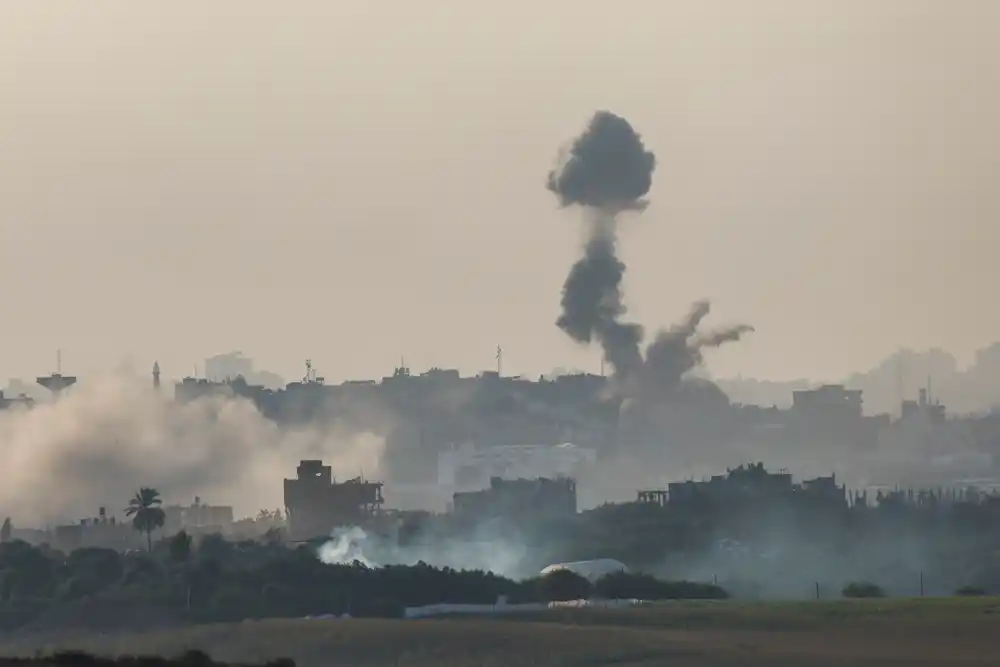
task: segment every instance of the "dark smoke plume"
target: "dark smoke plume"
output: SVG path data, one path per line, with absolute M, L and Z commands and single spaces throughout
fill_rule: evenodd
M 705 300 L 694 304 L 688 316 L 681 322 L 667 330 L 660 331 L 647 349 L 641 380 L 643 395 L 668 396 L 676 392 L 687 373 L 702 364 L 704 350 L 718 347 L 729 342 L 738 341 L 744 334 L 752 332 L 753 328 L 746 324 L 699 333 L 698 328 L 710 311 L 710 304 Z
M 583 134 L 576 139 L 566 154 L 560 167 L 549 174 L 547 185 L 564 207 L 575 205 L 590 209 L 590 227 L 584 255 L 572 268 L 563 288 L 562 311 L 556 324 L 577 342 L 588 343 L 596 339 L 602 346 L 605 357 L 617 375 L 624 375 L 636 369 L 641 363 L 640 343 L 644 332 L 639 324 L 621 322 L 626 312 L 621 291 L 625 265 L 616 255 L 616 216 L 624 210 L 643 210 L 648 203 L 643 199 L 649 192 L 656 163 L 654 154 L 646 149 L 640 137 L 626 120 L 610 112 L 601 111 L 595 114 Z
M 582 343 L 599 342 L 614 372 L 621 395 L 655 402 L 677 396 L 687 373 L 702 363 L 704 350 L 738 340 L 753 329 L 744 325 L 700 333 L 698 328 L 711 309 L 705 300 L 695 304 L 685 320 L 668 330 L 659 332 L 647 349 L 644 358 L 640 348 L 644 334 L 641 325 L 623 321 L 626 312 L 621 287 L 626 266 L 616 255 L 617 216 L 624 211 L 641 211 L 645 209 L 656 163 L 655 155 L 646 149 L 640 137 L 626 120 L 610 112 L 599 111 L 565 153 L 560 167 L 549 174 L 547 186 L 558 198 L 562 206 L 579 206 L 586 209 L 588 235 L 583 257 L 574 264 L 564 284 L 558 326 L 576 341 Z
M 547 188 L 558 196 L 563 206 L 578 205 L 607 211 L 613 214 L 625 209 L 644 208 L 646 203 L 643 199 L 649 192 L 656 163 L 655 155 L 646 149 L 640 137 L 627 120 L 607 111 L 599 111 L 593 117 L 584 133 L 574 141 L 560 168 L 550 173 Z

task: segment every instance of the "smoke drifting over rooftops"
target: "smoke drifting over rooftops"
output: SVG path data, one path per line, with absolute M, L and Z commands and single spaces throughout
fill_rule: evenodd
M 151 486 L 161 490 L 167 503 L 188 503 L 197 495 L 211 503 L 233 505 L 238 516 L 254 516 L 259 509 L 283 506 L 280 481 L 282 472 L 292 473 L 301 458 L 324 458 L 339 474 L 356 475 L 358 470 L 377 475 L 385 443 L 372 433 L 359 433 L 334 422 L 315 424 L 298 429 L 283 428 L 265 418 L 245 399 L 211 396 L 180 404 L 155 392 L 146 379 L 115 374 L 92 378 L 56 401 L 27 409 L 0 410 L 0 469 L 6 473 L 0 489 L 0 510 L 20 526 L 64 522 L 95 515 L 99 506 L 107 506 L 111 515 L 119 515 L 138 487 Z
M 668 395 L 679 386 L 685 374 L 699 366 L 704 360 L 703 354 L 706 349 L 715 348 L 730 342 L 737 342 L 744 334 L 754 331 L 750 325 L 738 325 L 705 332 L 698 331 L 701 322 L 709 314 L 711 306 L 707 300 L 695 303 L 687 317 L 676 325 L 666 330 L 661 330 L 647 348 L 641 381 L 643 394 Z

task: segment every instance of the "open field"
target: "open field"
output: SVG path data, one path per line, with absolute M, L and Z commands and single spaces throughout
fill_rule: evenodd
M 191 648 L 204 649 L 220 660 L 257 661 L 274 657 L 290 657 L 305 666 L 437 667 L 602 666 L 716 666 L 759 665 L 773 667 L 809 665 L 1000 665 L 1000 598 L 881 600 L 792 603 L 676 603 L 650 608 L 615 610 L 562 610 L 518 619 L 354 620 L 274 620 L 200 626 L 138 634 L 48 638 L 42 636 L 10 638 L 0 644 L 3 653 L 30 654 L 40 649 L 79 648 L 104 653 L 151 653 L 172 655 Z

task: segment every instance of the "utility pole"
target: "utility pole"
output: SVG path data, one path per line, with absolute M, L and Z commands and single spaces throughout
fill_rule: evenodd
M 502 360 L 503 352 L 502 348 L 499 344 L 496 349 L 497 375 L 502 378 Z

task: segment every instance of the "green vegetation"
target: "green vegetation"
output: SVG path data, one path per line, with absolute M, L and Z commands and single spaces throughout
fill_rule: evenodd
M 146 533 L 148 550 L 152 552 L 152 532 L 164 525 L 165 521 L 165 513 L 161 507 L 162 503 L 158 490 L 146 487 L 142 487 L 130 501 L 125 511 L 126 516 L 131 517 L 134 528 L 139 532 Z
M 726 601 L 675 601 L 642 608 L 606 609 L 567 608 L 522 618 L 470 618 L 405 621 L 380 619 L 324 620 L 278 619 L 101 636 L 91 632 L 42 638 L 22 635 L 0 644 L 0 652 L 29 655 L 40 648 L 49 651 L 71 647 L 101 654 L 127 653 L 172 655 L 196 647 L 219 659 L 246 663 L 287 656 L 302 667 L 501 667 L 530 664 L 534 667 L 599 667 L 606 665 L 693 667 L 765 666 L 782 667 L 852 665 L 863 667 L 891 664 L 924 667 L 943 665 L 986 666 L 1000 663 L 1000 644 L 994 639 L 1000 599 L 981 598 L 875 599 L 769 603 Z
M 106 658 L 78 651 L 57 652 L 51 655 L 32 658 L 0 658 L 0 667 L 252 667 L 246 664 L 240 665 L 223 663 L 214 661 L 206 653 L 196 650 L 191 650 L 175 658 L 166 658 L 151 656 L 120 656 L 116 658 Z M 260 667 L 295 667 L 294 661 L 283 659 L 269 661 L 260 665 Z
M 869 582 L 851 582 L 842 589 L 842 595 L 846 598 L 881 598 L 886 597 L 885 591 L 876 584 Z
M 616 575 L 595 585 L 568 570 L 520 582 L 486 572 L 436 568 L 424 564 L 370 568 L 360 563 L 327 566 L 318 559 L 314 548 L 304 545 L 293 550 L 271 540 L 230 542 L 217 535 L 205 536 L 197 544 L 184 532 L 150 546 L 150 551 L 121 554 L 112 549 L 86 548 L 67 554 L 17 541 L 0 545 L 0 630 L 40 626 L 109 628 L 233 621 L 249 618 L 296 617 L 327 615 L 394 618 L 402 616 L 404 608 L 444 603 L 493 604 L 503 595 L 513 602 L 540 602 L 598 596 L 652 599 L 725 597 L 725 590 L 709 585 L 662 581 L 643 575 Z

